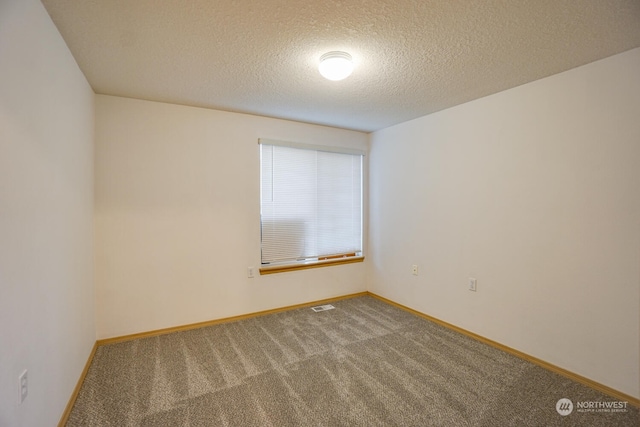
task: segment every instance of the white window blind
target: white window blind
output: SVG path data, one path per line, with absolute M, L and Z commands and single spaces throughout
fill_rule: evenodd
M 284 143 L 260 139 L 261 159 L 261 220 L 262 264 L 307 261 L 351 254 L 360 255 L 362 250 L 362 152 L 334 152 L 331 148 Z

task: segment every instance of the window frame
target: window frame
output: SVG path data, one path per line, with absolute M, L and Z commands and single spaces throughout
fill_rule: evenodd
M 365 228 L 364 219 L 365 162 L 364 158 L 366 154 L 366 150 L 361 150 L 343 147 L 317 145 L 294 142 L 269 139 L 259 137 L 258 142 L 259 150 L 262 150 L 261 145 L 267 145 L 278 146 L 309 150 L 362 156 L 360 171 L 360 251 L 330 256 L 323 256 L 316 258 L 309 258 L 297 261 L 287 261 L 268 263 L 262 263 L 262 256 L 261 254 L 259 273 L 262 275 L 339 265 L 364 262 L 364 232 Z M 260 225 L 260 244 L 261 252 L 263 247 L 262 222 L 263 207 L 262 194 L 262 156 L 260 156 Z

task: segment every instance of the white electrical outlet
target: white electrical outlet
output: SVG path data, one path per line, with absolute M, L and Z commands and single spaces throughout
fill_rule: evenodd
M 475 278 L 469 278 L 468 286 L 470 291 L 477 291 L 477 279 Z
M 18 380 L 19 382 L 19 398 L 18 402 L 19 404 L 23 403 L 26 398 L 28 394 L 28 371 L 25 369 L 21 375 L 20 375 Z
M 412 274 L 417 276 L 418 274 L 418 265 L 412 265 Z
M 248 274 L 248 278 L 253 278 L 254 276 L 254 267 L 248 267 L 247 274 Z

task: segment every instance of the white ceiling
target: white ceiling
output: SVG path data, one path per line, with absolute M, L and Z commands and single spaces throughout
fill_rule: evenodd
M 96 93 L 167 102 L 290 119 L 363 131 L 373 131 L 482 97 L 640 46 L 640 0 L 222 0 L 42 0 L 81 68 Z M 350 77 L 337 83 L 323 79 L 316 70 L 320 55 L 331 50 L 345 50 L 353 56 L 356 68 Z

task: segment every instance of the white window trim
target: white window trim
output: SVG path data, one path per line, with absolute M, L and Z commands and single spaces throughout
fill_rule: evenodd
M 317 145 L 294 142 L 276 140 L 261 138 L 258 140 L 258 144 L 281 146 L 286 147 L 299 148 L 318 151 L 332 152 L 337 153 L 349 154 L 366 156 L 366 151 L 344 147 L 340 147 Z
M 316 260 L 310 259 L 297 262 L 289 262 L 266 264 L 262 265 L 259 269 L 260 275 L 277 273 L 314 268 L 337 265 L 363 262 L 365 258 L 364 253 L 364 247 L 362 250 L 352 255 L 337 258 Z M 333 146 L 318 145 L 287 141 L 264 138 L 258 138 L 258 144 L 288 147 L 319 151 L 339 153 L 366 156 L 367 151 L 352 148 Z M 363 189 L 365 188 L 364 175 L 363 175 L 361 184 Z M 364 205 L 362 215 L 364 216 Z

